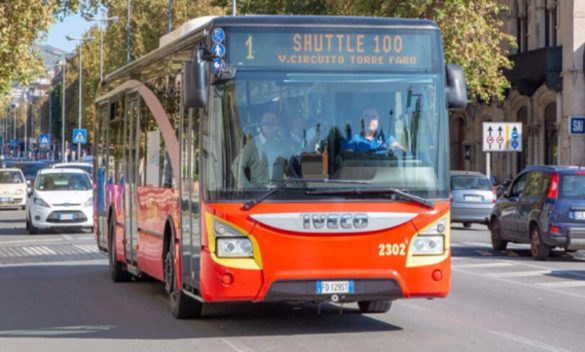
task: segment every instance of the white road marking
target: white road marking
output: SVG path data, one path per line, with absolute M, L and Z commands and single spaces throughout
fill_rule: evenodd
M 74 247 L 78 248 L 79 249 L 86 253 L 97 253 L 98 251 L 96 245 L 91 244 L 93 245 L 75 245 Z
M 463 245 L 469 247 L 469 246 L 474 247 L 492 248 L 492 245 L 488 243 L 480 242 L 462 242 Z
M 480 268 L 484 268 L 503 267 L 507 267 L 512 266 L 512 264 L 504 262 L 485 262 L 485 263 L 463 264 L 454 264 L 451 266 L 455 269 Z
M 252 350 L 248 348 L 244 349 L 239 348 L 232 343 L 223 338 L 222 337 L 221 341 L 234 350 L 238 352 L 243 352 L 252 351 Z
M 489 331 L 494 335 L 524 344 L 533 347 L 552 352 L 570 352 L 570 351 L 562 348 L 550 345 L 534 340 L 517 335 L 512 334 L 507 332 L 495 331 Z
M 44 246 L 35 246 L 33 247 L 22 247 L 22 250 L 29 254 L 30 255 L 53 255 L 57 253 L 48 247 Z
M 542 287 L 555 288 L 570 288 L 581 287 L 585 287 L 585 281 L 579 280 L 572 280 L 570 281 L 559 281 L 555 282 L 539 283 L 535 285 Z
M 534 271 L 525 271 L 513 272 L 493 273 L 489 273 L 485 275 L 491 277 L 508 278 L 512 278 L 529 277 L 540 276 L 546 274 L 548 274 L 552 271 L 548 270 L 538 270 Z

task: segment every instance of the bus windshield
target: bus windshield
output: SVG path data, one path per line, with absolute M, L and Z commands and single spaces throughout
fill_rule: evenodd
M 442 74 L 369 74 L 240 72 L 234 81 L 213 87 L 211 114 L 204 151 L 207 173 L 206 188 L 208 200 L 246 199 L 276 186 L 285 178 L 352 180 L 369 181 L 359 185 L 335 184 L 319 185 L 319 187 L 389 187 L 401 189 L 425 198 L 443 198 L 447 196 L 447 141 L 440 137 L 446 134 L 446 115 Z M 307 185 L 292 185 L 274 199 L 310 199 L 306 192 Z

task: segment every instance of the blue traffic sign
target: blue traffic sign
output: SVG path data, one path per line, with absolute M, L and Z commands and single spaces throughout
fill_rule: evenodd
M 511 147 L 514 149 L 516 149 L 519 147 L 519 143 L 518 140 L 515 139 L 510 142 L 511 143 Z
M 220 58 L 216 58 L 212 60 L 211 68 L 213 73 L 217 73 L 221 71 L 225 66 L 224 60 Z
M 73 132 L 73 143 L 82 144 L 88 143 L 87 142 L 87 130 L 85 129 L 74 129 Z
M 215 43 L 220 43 L 224 41 L 225 37 L 225 33 L 223 29 L 221 28 L 215 28 L 212 33 L 212 41 Z
M 39 135 L 39 145 L 42 147 L 46 147 L 50 145 L 50 138 L 49 134 L 43 134 Z
M 225 54 L 225 47 L 223 44 L 219 43 L 215 43 L 212 47 L 212 54 L 217 57 L 223 57 Z
M 511 133 L 511 138 L 514 139 L 518 139 L 519 137 L 519 132 L 515 129 L 513 129 Z
M 571 116 L 569 117 L 570 121 L 569 122 L 570 134 L 585 134 L 585 116 Z

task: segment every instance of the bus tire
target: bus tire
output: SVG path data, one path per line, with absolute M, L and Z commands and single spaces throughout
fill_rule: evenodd
M 358 304 L 361 313 L 386 313 L 390 310 L 392 302 L 391 300 L 372 300 L 368 301 L 359 301 Z
M 164 261 L 165 289 L 169 296 L 169 300 L 172 315 L 177 319 L 181 319 L 198 318 L 202 316 L 203 305 L 202 303 L 186 295 L 181 289 L 177 288 L 177 272 L 175 268 L 175 248 L 172 235 L 168 237 L 170 242 L 168 248 Z
M 112 219 L 109 224 L 108 243 L 108 253 L 110 274 L 112 281 L 117 283 L 122 282 L 126 282 L 131 279 L 131 275 L 116 258 L 116 252 L 115 229 L 115 224 Z

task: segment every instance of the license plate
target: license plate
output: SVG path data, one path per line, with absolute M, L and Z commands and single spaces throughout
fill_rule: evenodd
M 585 211 L 575 211 L 574 214 L 574 218 L 577 220 L 585 220 Z
M 59 217 L 60 220 L 73 220 L 74 218 L 74 214 L 60 214 Z
M 349 294 L 354 294 L 354 280 L 347 280 L 345 281 L 316 281 L 316 294 L 342 294 L 344 293 Z
M 0 199 L 0 203 L 10 203 L 12 202 L 12 198 L 10 197 L 1 197 Z
M 478 202 L 482 200 L 482 197 L 480 196 L 465 196 L 464 199 L 465 201 L 472 202 Z

